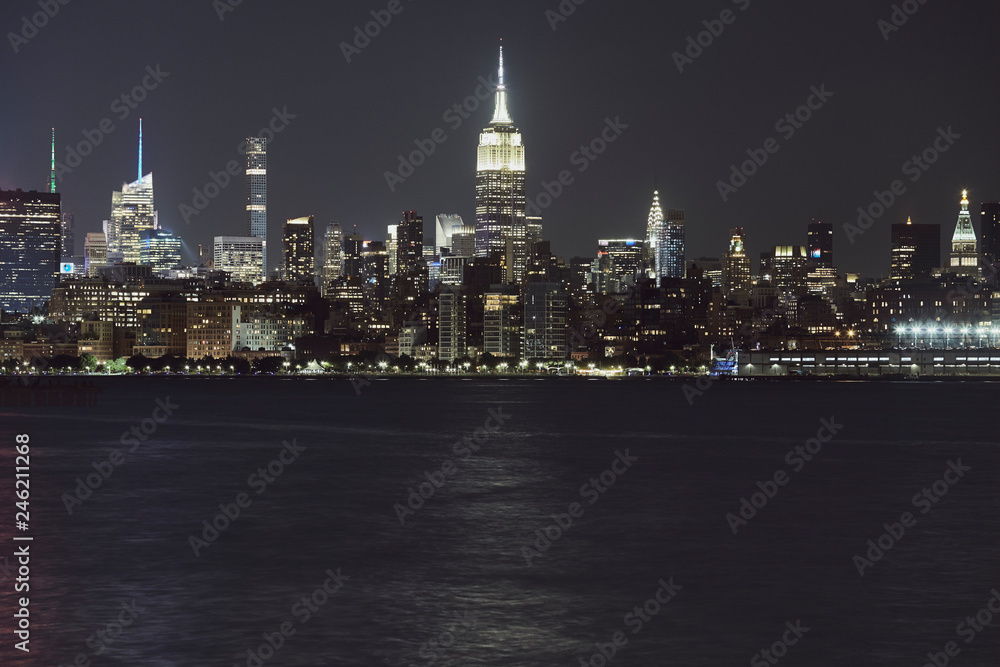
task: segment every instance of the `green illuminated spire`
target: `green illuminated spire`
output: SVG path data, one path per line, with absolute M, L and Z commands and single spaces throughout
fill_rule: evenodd
M 56 182 L 55 159 L 55 129 L 52 127 L 51 152 L 51 161 L 50 184 L 50 189 L 51 193 L 56 193 Z

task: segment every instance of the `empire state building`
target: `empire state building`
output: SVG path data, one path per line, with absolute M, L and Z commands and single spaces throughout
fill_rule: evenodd
M 489 257 L 497 253 L 502 260 L 504 281 L 508 283 L 524 284 L 528 260 L 525 181 L 525 156 L 521 133 L 514 124 L 508 112 L 503 63 L 503 51 L 501 45 L 499 72 L 494 118 L 481 134 L 478 155 L 476 186 L 476 224 L 475 251 L 477 257 Z

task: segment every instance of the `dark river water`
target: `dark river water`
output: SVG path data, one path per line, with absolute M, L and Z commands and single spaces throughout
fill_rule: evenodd
M 673 380 L 374 380 L 370 384 L 328 379 L 105 378 L 96 380 L 96 406 L 0 407 L 0 539 L 0 665 L 246 666 L 385 665 L 393 667 L 607 665 L 921 665 L 996 666 L 1000 643 L 1000 552 L 1000 383 L 723 382 L 695 395 Z M 15 526 L 15 438 L 30 437 L 30 519 L 27 531 Z M 15 649 L 18 598 L 29 597 L 30 654 Z M 30 552 L 26 591 L 15 593 L 18 548 Z

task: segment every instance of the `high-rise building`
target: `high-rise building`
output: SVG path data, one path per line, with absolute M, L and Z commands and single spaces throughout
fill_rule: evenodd
M 327 227 L 324 237 L 322 269 L 321 273 L 322 279 L 322 295 L 327 296 L 330 287 L 335 279 L 340 277 L 341 273 L 343 257 L 343 235 L 341 226 L 336 223 L 331 223 Z
M 214 238 L 214 257 L 213 262 L 215 270 L 228 273 L 234 282 L 243 282 L 257 285 L 263 282 L 265 277 L 262 272 L 262 262 L 264 238 L 256 237 L 242 237 L 220 236 Z
M 761 255 L 761 278 L 769 280 L 773 287 L 783 292 L 805 292 L 809 261 L 807 249 L 805 246 L 775 246 L 769 251 Z
M 99 269 L 108 265 L 108 247 L 105 233 L 99 232 L 97 233 L 88 233 L 85 240 L 85 268 L 87 277 L 97 277 L 99 274 Z
M 504 78 L 503 53 L 501 46 L 498 86 L 496 92 L 494 118 L 481 134 L 478 150 L 476 188 L 476 256 L 485 258 L 497 253 L 504 259 L 504 282 L 522 284 L 526 274 L 528 256 L 526 219 L 525 152 L 521 134 L 509 116 Z
M 439 349 L 438 356 L 442 361 L 452 362 L 466 355 L 466 297 L 459 289 L 443 289 L 439 296 Z
M 751 264 L 745 248 L 745 234 L 742 226 L 731 229 L 731 237 L 729 247 L 723 258 L 722 292 L 728 299 L 738 292 L 742 296 L 749 296 L 752 287 Z
M 410 274 L 423 265 L 423 218 L 414 211 L 404 211 L 402 219 L 397 227 L 396 269 L 399 274 Z
M 71 257 L 75 255 L 75 240 L 74 215 L 69 213 L 61 213 L 61 253 L 63 257 Z
M 367 241 L 362 244 L 361 259 L 362 268 L 361 273 L 363 291 L 366 301 L 366 307 L 373 313 L 380 312 L 386 304 L 390 290 L 390 277 L 388 267 L 389 263 L 388 252 L 384 243 L 379 241 Z
M 247 199 L 246 208 L 246 235 L 261 238 L 263 250 L 261 275 L 267 275 L 267 147 L 267 139 L 251 137 L 246 140 L 246 195 Z
M 484 351 L 498 357 L 516 358 L 520 355 L 521 347 L 522 309 L 519 289 L 508 286 L 495 286 L 484 294 L 484 324 L 483 333 Z
M 395 276 L 398 271 L 398 224 L 387 225 L 387 231 L 385 245 L 388 258 L 388 271 L 390 276 Z
M 529 216 L 526 217 L 526 227 L 527 245 L 530 251 L 532 244 L 541 242 L 543 239 L 543 218 L 539 216 Z
M 930 278 L 934 269 L 940 266 L 941 256 L 941 227 L 937 224 L 914 224 L 911 217 L 904 225 L 899 223 L 891 225 L 890 280 L 909 280 Z
M 567 355 L 567 296 L 561 285 L 557 283 L 534 282 L 529 284 L 525 293 L 522 344 L 522 359 L 565 359 Z
M 833 268 L 833 224 L 815 221 L 808 224 L 808 258 L 816 265 L 828 268 Z
M 460 230 L 456 230 L 450 237 L 451 244 L 450 253 L 452 257 L 471 258 L 475 256 L 475 228 L 472 226 L 463 226 Z
M 436 216 L 435 229 L 435 237 L 434 252 L 439 256 L 443 256 L 452 254 L 452 238 L 455 233 L 461 231 L 465 226 L 463 220 L 460 215 L 454 214 L 441 214 Z
M 283 225 L 283 256 L 284 280 L 291 282 L 313 282 L 315 278 L 315 261 L 313 216 L 290 219 Z
M 690 277 L 702 277 L 707 280 L 711 281 L 713 286 L 721 289 L 723 284 L 722 280 L 724 263 L 722 259 L 711 257 L 700 257 L 686 261 L 687 275 Z
M 641 271 L 644 246 L 644 241 L 632 239 L 598 240 L 598 256 L 596 263 L 601 277 L 594 281 L 599 284 L 599 292 L 604 294 L 621 293 L 625 291 L 627 287 L 634 284 L 637 274 Z
M 143 231 L 140 237 L 140 265 L 151 266 L 154 272 L 163 272 L 178 267 L 181 263 L 182 238 L 174 236 L 172 232 L 161 229 Z
M 344 235 L 343 240 L 343 262 L 341 274 L 344 277 L 361 278 L 363 271 L 363 260 L 362 255 L 364 243 L 364 237 L 360 234 L 353 233 Z
M 107 232 L 108 249 L 110 253 L 121 253 L 124 262 L 140 264 L 140 236 L 142 232 L 155 229 L 156 225 L 154 198 L 153 173 L 143 175 L 142 127 L 140 118 L 139 139 L 138 178 L 135 182 L 123 184 L 121 191 L 115 191 L 112 195 L 112 210 Z
M 952 240 L 948 271 L 960 276 L 977 278 L 981 277 L 980 261 L 977 238 L 971 220 L 967 192 L 963 189 L 960 212 Z
M 0 310 L 26 312 L 35 307 L 39 307 L 50 298 L 58 282 L 61 248 L 61 195 L 57 193 L 18 190 L 8 191 L 0 190 Z
M 647 222 L 646 239 L 646 248 L 649 260 L 648 266 L 653 278 L 657 277 L 657 264 L 658 260 L 657 249 L 664 222 L 664 214 L 660 203 L 658 191 L 654 191 L 654 196 Z
M 669 278 L 676 278 L 680 279 L 685 277 L 685 214 L 684 210 L 668 209 L 665 220 L 660 224 L 660 232 L 656 247 L 656 271 L 658 279 Z
M 1000 202 L 983 202 L 981 210 L 980 230 L 982 238 L 982 250 L 984 266 L 993 268 L 987 273 L 991 283 L 996 287 L 999 283 L 997 274 L 1000 270 Z

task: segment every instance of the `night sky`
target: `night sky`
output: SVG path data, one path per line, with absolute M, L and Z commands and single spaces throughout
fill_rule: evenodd
M 754 0 L 647 3 L 589 0 L 553 29 L 545 10 L 558 10 L 558 0 L 402 0 L 402 11 L 348 64 L 340 47 L 387 2 L 246 0 L 222 16 L 211 0 L 69 2 L 15 53 L 9 33 L 22 31 L 22 17 L 39 11 L 38 0 L 5 0 L 1 5 L 0 188 L 42 189 L 47 182 L 50 127 L 57 127 L 57 161 L 108 117 L 115 128 L 60 184 L 65 211 L 77 214 L 77 246 L 109 216 L 111 191 L 136 178 L 138 118 L 143 116 L 146 171 L 153 171 L 160 222 L 194 248 L 215 236 L 244 234 L 244 183 L 241 175 L 187 225 L 178 209 L 233 159 L 242 140 L 270 123 L 275 107 L 296 116 L 269 146 L 269 263 L 273 269 L 283 219 L 315 214 L 318 232 L 333 220 L 379 240 L 404 209 L 417 209 L 431 230 L 436 213 L 458 213 L 473 222 L 475 159 L 479 131 L 491 120 L 491 101 L 456 128 L 442 116 L 477 89 L 478 77 L 496 73 L 498 38 L 504 38 L 510 111 L 526 142 L 529 199 L 566 169 L 575 179 L 544 213 L 545 235 L 560 256 L 594 255 L 598 238 L 644 237 L 654 182 L 666 207 L 687 209 L 687 257 L 718 256 L 726 249 L 728 227 L 744 225 L 752 258 L 772 244 L 806 244 L 805 225 L 815 219 L 836 223 L 835 259 L 840 270 L 883 276 L 887 270 L 890 222 L 939 222 L 950 240 L 962 188 L 968 188 L 978 231 L 979 202 L 1000 199 L 1000 5 L 994 0 L 905 2 L 915 13 L 885 40 L 877 21 L 891 19 L 892 3 L 864 1 L 775 3 Z M 900 178 L 907 192 L 852 246 L 842 227 Z M 383 174 L 439 127 L 448 137 L 415 173 L 391 193 Z M 716 183 L 772 136 L 781 148 L 725 203 Z M 617 117 L 629 127 L 582 174 L 570 156 Z M 735 20 L 680 73 L 673 56 L 726 9 Z M 948 128 L 961 137 L 914 183 L 902 166 Z M 812 85 L 834 93 L 790 139 L 775 122 L 807 101 Z M 169 73 L 123 121 L 115 100 L 144 80 L 147 66 Z

